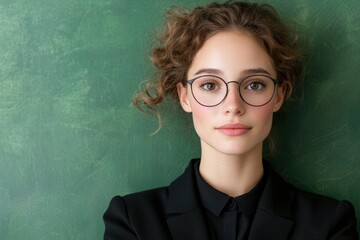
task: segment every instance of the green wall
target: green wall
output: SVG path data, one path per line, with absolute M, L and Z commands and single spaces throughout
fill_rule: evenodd
M 164 128 L 155 136 L 149 136 L 157 127 L 156 119 L 144 116 L 129 105 L 132 96 L 141 81 L 151 77 L 152 69 L 147 57 L 152 38 L 166 8 L 171 5 L 191 6 L 210 1 L 176 0 L 141 1 L 123 0 L 0 0 L 0 204 L 0 239 L 101 239 L 104 230 L 102 216 L 112 196 L 165 185 L 181 173 L 191 158 L 199 156 L 199 146 L 197 138 L 192 129 L 189 116 L 175 111 L 168 111 L 164 118 Z M 288 103 L 286 115 L 281 118 L 278 145 L 279 152 L 272 160 L 273 164 L 284 177 L 294 184 L 306 189 L 353 202 L 360 218 L 360 149 L 360 131 L 358 125 L 360 118 L 360 67 L 360 4 L 358 0 L 338 1 L 314 0 L 290 1 L 272 0 L 273 4 L 285 18 L 298 22 L 307 40 L 306 44 L 309 48 L 308 73 L 304 85 L 303 101 Z

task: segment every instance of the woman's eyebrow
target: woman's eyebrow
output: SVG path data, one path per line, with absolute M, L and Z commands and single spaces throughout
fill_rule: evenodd
M 210 68 L 203 68 L 205 69 L 201 69 L 196 72 L 195 75 L 204 74 L 208 74 L 219 75 L 223 74 L 223 71 L 219 70 L 220 69 Z
M 268 71 L 263 68 L 252 68 L 250 69 L 246 69 L 241 71 L 241 76 L 247 76 L 257 74 L 265 74 L 271 76 L 271 75 Z M 223 75 L 224 73 L 222 70 L 213 68 L 204 68 L 199 70 L 193 75 L 207 74 L 216 75 Z
M 271 75 L 267 70 L 266 70 L 262 68 L 256 68 L 252 69 L 247 69 L 242 71 L 241 74 L 242 75 L 249 76 L 247 75 L 260 74 L 264 74 L 272 76 Z

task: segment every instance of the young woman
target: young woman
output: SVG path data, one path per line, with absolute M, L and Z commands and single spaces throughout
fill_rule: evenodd
M 169 186 L 114 198 L 104 216 L 105 226 L 104 239 L 192 239 L 196 240 L 223 239 L 279 240 L 284 239 L 342 239 L 358 239 L 354 209 L 349 202 L 336 200 L 302 191 L 287 183 L 275 172 L 262 156 L 263 143 L 270 133 L 274 113 L 279 111 L 284 101 L 291 96 L 292 89 L 301 78 L 302 74 L 301 53 L 296 46 L 296 37 L 280 20 L 274 9 L 270 5 L 229 1 L 221 4 L 215 3 L 189 11 L 173 9 L 168 13 L 167 28 L 153 51 L 152 59 L 158 71 L 153 82 L 135 97 L 135 105 L 156 111 L 156 106 L 168 95 L 177 97 L 183 110 L 192 114 L 194 127 L 200 139 L 201 145 L 201 158 L 192 160 L 184 173 Z

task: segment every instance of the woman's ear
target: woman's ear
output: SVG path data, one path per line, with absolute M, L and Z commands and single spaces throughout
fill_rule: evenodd
M 191 106 L 189 101 L 187 87 L 185 86 L 183 86 L 183 84 L 179 82 L 178 84 L 177 82 L 177 91 L 180 103 L 184 111 L 188 112 L 192 112 Z
M 275 99 L 275 104 L 273 110 L 273 112 L 275 112 L 279 111 L 284 101 L 285 96 L 286 86 L 283 84 L 281 85 L 276 89 L 275 96 L 274 95 Z

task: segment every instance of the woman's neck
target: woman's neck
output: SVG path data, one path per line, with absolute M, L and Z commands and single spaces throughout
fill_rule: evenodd
M 207 183 L 216 189 L 230 196 L 235 197 L 246 193 L 256 186 L 256 185 L 261 179 L 264 173 L 262 159 L 262 146 L 259 146 L 261 150 L 255 149 L 251 154 L 243 155 L 227 155 L 218 153 L 204 154 L 203 150 L 199 170 L 202 177 Z

